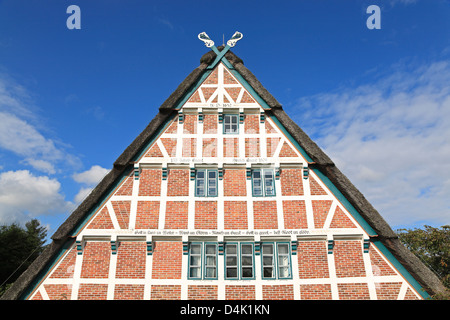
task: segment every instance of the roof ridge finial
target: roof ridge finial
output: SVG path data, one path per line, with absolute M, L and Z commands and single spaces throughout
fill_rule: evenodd
M 206 47 L 214 49 L 214 43 L 206 33 L 207 32 L 201 32 L 198 36 L 199 39 L 205 43 Z M 234 47 L 237 42 L 243 38 L 243 34 L 237 31 L 233 34 L 233 35 L 231 39 L 227 41 L 227 46 L 229 50 L 229 47 Z M 225 46 L 224 37 L 224 33 L 223 36 L 223 46 Z
M 227 41 L 227 45 L 231 47 L 234 47 L 237 42 L 238 41 L 242 39 L 243 38 L 243 34 L 237 31 L 236 31 L 230 40 Z
M 214 46 L 214 41 L 212 41 L 206 33 L 207 32 L 201 32 L 198 36 L 199 39 L 205 43 L 206 47 L 208 47 L 209 48 Z

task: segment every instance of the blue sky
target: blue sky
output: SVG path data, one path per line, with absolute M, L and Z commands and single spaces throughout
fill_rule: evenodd
M 0 223 L 23 222 L 35 217 L 49 227 L 49 235 L 53 234 L 83 197 L 112 166 L 113 162 L 156 115 L 158 108 L 188 74 L 199 65 L 199 58 L 209 50 L 196 36 L 204 30 L 219 46 L 239 30 L 245 37 L 232 49 L 283 106 L 285 110 L 325 151 L 368 199 L 394 229 L 404 227 L 439 226 L 450 223 L 450 24 L 450 0 L 242 1 L 155 1 L 81 0 L 61 1 L 1 0 L 0 5 Z M 68 5 L 78 5 L 81 10 L 81 29 L 69 30 L 66 25 Z M 365 10 L 371 5 L 379 5 L 381 12 L 381 29 L 368 30 L 366 22 L 370 15 Z

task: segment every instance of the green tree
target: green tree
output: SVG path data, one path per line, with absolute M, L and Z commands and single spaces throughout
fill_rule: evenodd
M 33 219 L 25 224 L 25 229 L 17 224 L 6 225 L 0 226 L 0 297 L 6 290 L 28 267 L 42 252 L 45 248 L 45 243 L 47 235 L 47 231 L 45 227 L 41 226 L 39 220 Z
M 425 263 L 430 269 L 434 271 L 441 280 L 443 284 L 446 288 L 450 289 L 450 226 L 447 225 L 437 228 L 426 225 L 425 224 L 424 229 L 415 228 L 414 230 L 408 229 L 399 229 L 397 232 L 401 241 L 405 246 Z M 449 293 L 448 295 L 436 297 L 442 299 L 449 299 Z

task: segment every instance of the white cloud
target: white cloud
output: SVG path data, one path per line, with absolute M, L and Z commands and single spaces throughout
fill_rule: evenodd
M 441 61 L 418 67 L 399 67 L 389 75 L 385 76 L 370 85 L 364 85 L 354 88 L 342 88 L 333 93 L 325 93 L 314 96 L 301 98 L 295 108 L 287 113 L 294 114 L 293 118 L 323 149 L 392 226 L 420 225 L 424 223 L 441 225 L 450 223 L 450 206 L 448 200 L 450 191 L 450 61 Z
M 93 189 L 94 188 L 88 187 L 82 187 L 75 197 L 74 199 L 75 203 L 79 204 L 80 203 L 88 196 Z
M 72 176 L 75 181 L 79 183 L 82 183 L 87 185 L 92 186 L 98 183 L 109 171 L 109 170 L 97 165 L 93 165 L 90 169 L 80 173 L 75 174 Z
M 26 158 L 23 162 L 29 165 L 30 165 L 37 170 L 50 174 L 55 174 L 56 172 L 55 167 L 48 161 L 36 159 Z
M 76 167 L 81 163 L 78 157 L 67 152 L 61 143 L 56 142 L 55 140 L 44 135 L 45 129 L 41 124 L 42 120 L 34 111 L 36 108 L 26 89 L 16 83 L 6 75 L 0 74 L 0 149 L 6 150 L 20 157 L 24 158 L 21 163 L 28 164 L 37 170 L 52 174 L 56 173 L 55 165 L 63 163 Z
M 45 176 L 35 176 L 27 170 L 20 170 L 18 171 L 9 171 L 0 173 L 0 224 L 8 224 L 14 222 L 23 222 L 39 215 L 46 215 L 66 213 L 73 209 L 73 203 L 66 201 L 61 193 L 61 184 L 55 179 L 51 179 Z

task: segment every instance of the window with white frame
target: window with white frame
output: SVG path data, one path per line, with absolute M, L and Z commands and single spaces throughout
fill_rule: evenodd
M 279 242 L 280 243 L 275 242 L 273 243 L 264 243 L 261 245 L 262 267 L 262 279 L 288 279 L 292 278 L 291 268 L 290 247 L 289 243 Z
M 239 133 L 239 116 L 236 114 L 227 114 L 223 115 L 223 127 L 224 125 L 223 132 L 225 134 L 234 134 Z
M 188 279 L 217 279 L 217 243 L 209 242 L 194 242 L 189 245 Z
M 274 169 L 252 169 L 252 180 L 253 196 L 275 196 L 275 188 Z
M 232 280 L 238 280 L 253 279 L 255 278 L 254 261 L 254 243 L 241 242 L 243 243 L 225 243 L 225 279 Z
M 196 169 L 195 190 L 195 196 L 200 197 L 217 197 L 218 193 L 218 187 L 217 189 L 218 181 L 217 183 L 218 177 L 218 171 L 211 169 Z

